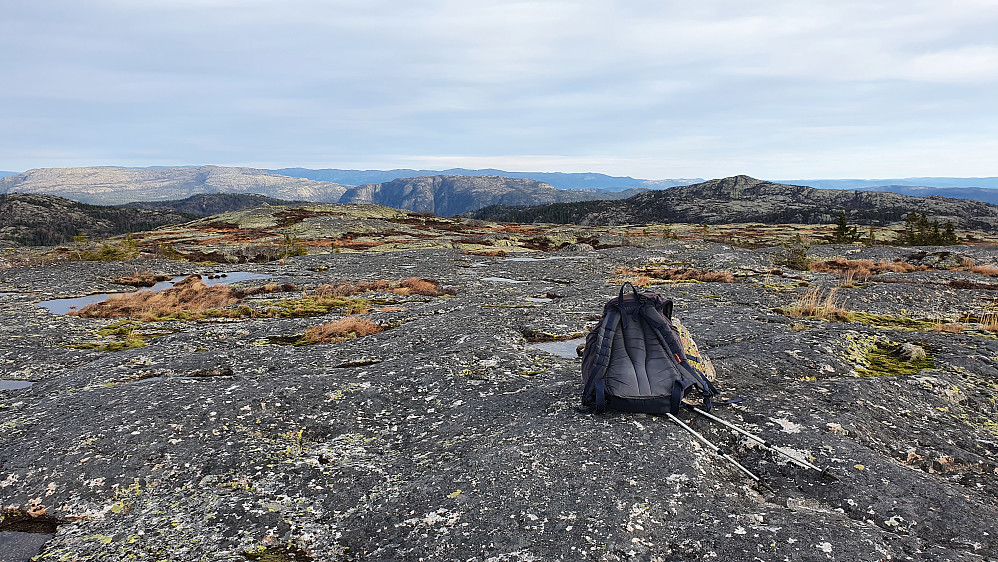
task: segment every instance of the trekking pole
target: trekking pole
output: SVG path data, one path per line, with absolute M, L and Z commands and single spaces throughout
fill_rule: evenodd
M 696 407 L 692 405 L 686 404 L 697 413 L 721 424 L 755 441 L 767 449 L 781 454 L 799 466 L 816 470 L 825 474 L 825 471 L 817 466 L 803 459 L 801 459 L 783 450 L 779 447 L 771 444 L 764 439 L 758 436 L 738 427 L 731 423 Z
M 695 437 L 717 454 L 727 460 L 734 465 L 741 471 L 757 482 L 761 482 L 760 478 L 751 472 L 728 454 L 721 451 L 720 447 L 716 446 L 671 413 L 665 413 L 669 418 Z

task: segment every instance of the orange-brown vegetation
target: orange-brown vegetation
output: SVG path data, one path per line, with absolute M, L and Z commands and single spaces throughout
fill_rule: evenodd
M 348 317 L 314 326 L 307 329 L 303 336 L 304 340 L 313 343 L 334 343 L 378 333 L 386 329 L 382 326 L 364 318 Z
M 664 281 L 690 281 L 730 283 L 734 282 L 734 276 L 728 271 L 709 271 L 691 268 L 647 267 L 640 268 L 620 268 L 614 271 L 615 274 L 628 276 L 633 278 L 632 283 L 646 285 Z
M 854 281 L 865 282 L 873 275 L 885 272 L 897 272 L 902 273 L 928 269 L 927 266 L 916 266 L 903 261 L 893 261 L 851 260 L 841 257 L 837 257 L 831 260 L 810 262 L 810 271 L 822 273 L 841 273 L 846 284 L 850 284 Z
M 972 272 L 988 276 L 998 276 L 998 267 L 989 265 L 982 265 L 978 266 L 972 266 L 970 269 Z
M 464 253 L 471 255 L 484 256 L 498 256 L 503 257 L 508 255 L 507 251 L 499 249 L 480 249 L 476 250 L 471 250 Z
M 296 286 L 288 284 L 280 285 L 274 283 L 247 290 L 239 290 L 226 285 L 206 286 L 199 275 L 192 275 L 175 284 L 173 288 L 158 292 L 145 290 L 113 296 L 102 302 L 91 304 L 71 314 L 88 318 L 137 318 L 147 322 L 171 318 L 196 319 L 208 311 L 214 311 L 214 316 L 252 316 L 253 312 L 247 305 L 223 313 L 217 309 L 238 303 L 245 297 L 253 295 L 296 290 Z
M 173 288 L 158 292 L 143 290 L 111 297 L 105 301 L 88 305 L 73 314 L 89 318 L 122 318 L 129 317 L 150 318 L 168 315 L 178 312 L 195 312 L 234 304 L 242 298 L 239 292 L 227 285 L 206 286 L 199 276 L 193 275 L 177 283 Z
M 446 294 L 455 294 L 454 289 L 441 289 L 439 281 L 411 277 L 398 282 L 384 280 L 353 282 L 344 282 L 322 285 L 316 288 L 314 295 L 320 297 L 338 296 L 343 297 L 372 292 L 388 292 L 401 295 L 408 295 L 417 294 L 427 296 L 440 296 Z
M 121 277 L 114 280 L 115 283 L 137 287 L 147 287 L 155 285 L 158 282 L 171 279 L 171 276 L 162 274 L 155 274 L 149 271 L 138 271 L 129 276 Z

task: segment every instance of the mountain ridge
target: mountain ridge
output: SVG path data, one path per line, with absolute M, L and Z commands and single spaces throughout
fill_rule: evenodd
M 933 218 L 967 228 L 978 228 L 991 231 L 998 228 L 998 206 L 982 202 L 933 196 L 915 197 L 888 192 L 821 189 L 770 182 L 741 175 L 658 191 L 646 191 L 624 200 L 558 204 L 533 207 L 488 207 L 466 215 L 474 218 L 514 222 L 541 222 L 614 225 L 649 223 L 682 223 L 715 224 L 755 222 L 766 223 L 830 224 L 836 221 L 839 211 L 845 211 L 851 223 L 881 225 L 903 221 L 911 211 L 924 212 Z

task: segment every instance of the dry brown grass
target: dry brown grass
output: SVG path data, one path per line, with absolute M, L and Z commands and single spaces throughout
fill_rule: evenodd
M 988 276 L 998 276 L 998 267 L 990 265 L 982 265 L 978 266 L 973 266 L 969 269 L 972 272 Z
M 915 266 L 903 261 L 893 261 L 851 260 L 842 257 L 838 257 L 831 260 L 811 262 L 811 271 L 822 273 L 842 273 L 844 283 L 851 284 L 855 282 L 866 282 L 873 275 L 885 272 L 896 272 L 903 273 L 927 269 L 925 266 Z
M 149 319 L 184 312 L 200 311 L 234 304 L 240 300 L 241 294 L 229 286 L 223 285 L 206 286 L 199 276 L 193 275 L 177 283 L 173 288 L 158 292 L 143 290 L 137 292 L 114 296 L 103 302 L 88 305 L 73 314 L 88 318 L 123 318 L 127 317 Z
M 615 274 L 627 276 L 632 283 L 647 285 L 663 281 L 688 281 L 734 283 L 734 276 L 728 271 L 709 271 L 692 268 L 644 267 L 639 269 L 627 268 L 620 268 L 614 271 Z
M 799 300 L 785 308 L 785 312 L 792 317 L 808 317 L 829 320 L 843 320 L 848 318 L 849 312 L 843 307 L 843 303 L 837 294 L 838 288 L 830 288 L 827 293 L 821 286 L 815 286 L 808 289 Z
M 980 322 L 984 329 L 990 331 L 998 331 L 998 311 L 986 311 L 982 316 Z
M 147 287 L 155 285 L 157 282 L 169 280 L 172 276 L 161 274 L 155 274 L 149 271 L 140 271 L 132 274 L 131 276 L 121 277 L 114 280 L 115 283 L 137 287 Z
M 318 297 L 349 296 L 372 292 L 388 292 L 401 295 L 410 295 L 415 294 L 427 296 L 438 296 L 456 293 L 451 289 L 441 289 L 439 281 L 411 277 L 398 282 L 384 280 L 356 282 L 357 283 L 345 282 L 323 285 L 316 288 L 314 295 Z
M 303 339 L 312 343 L 334 343 L 375 334 L 385 330 L 383 326 L 363 318 L 349 317 L 309 327 L 303 335 Z
M 172 318 L 195 319 L 202 317 L 201 313 L 235 304 L 246 296 L 296 290 L 294 285 L 286 284 L 282 285 L 270 284 L 247 290 L 239 290 L 223 284 L 206 286 L 199 275 L 192 275 L 177 283 L 172 288 L 157 292 L 142 290 L 136 292 L 113 296 L 102 302 L 88 305 L 70 314 L 88 318 L 136 318 L 146 322 Z M 229 309 L 228 313 L 233 316 L 241 317 L 253 315 L 253 311 L 247 306 L 242 306 L 237 309 Z
M 958 333 L 964 330 L 967 327 L 961 324 L 951 323 L 945 323 L 941 321 L 934 325 L 931 329 L 936 332 L 951 333 Z

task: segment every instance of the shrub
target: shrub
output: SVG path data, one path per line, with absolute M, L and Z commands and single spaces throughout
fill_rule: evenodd
M 305 332 L 302 339 L 310 343 L 335 343 L 378 333 L 384 331 L 384 327 L 364 318 L 348 317 L 310 327 Z

